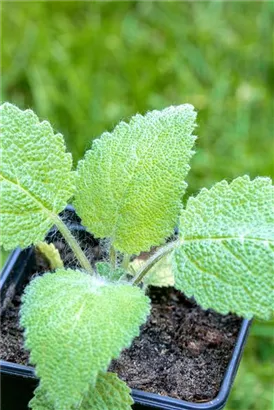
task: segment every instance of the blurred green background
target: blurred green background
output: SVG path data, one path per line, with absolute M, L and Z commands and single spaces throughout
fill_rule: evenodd
M 58 131 L 63 133 L 76 163 L 90 145 L 92 140 L 106 130 L 111 130 L 119 120 L 128 118 L 135 113 L 186 102 L 194 104 L 198 111 L 198 133 L 197 153 L 192 162 L 192 169 L 188 178 L 189 186 L 188 194 L 196 192 L 203 186 L 209 187 L 215 182 L 224 178 L 230 180 L 236 176 L 247 173 L 252 177 L 259 175 L 274 176 L 273 103 L 274 75 L 273 52 L 273 3 L 269 2 L 98 2 L 20 2 L 2 2 L 2 99 L 15 103 L 21 108 L 33 108 L 42 119 L 48 119 Z M 269 410 L 274 408 L 273 391 L 273 323 L 254 322 L 236 381 L 226 410 Z

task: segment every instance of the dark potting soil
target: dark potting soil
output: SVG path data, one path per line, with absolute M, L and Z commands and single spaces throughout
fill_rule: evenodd
M 120 378 L 127 382 L 130 387 L 146 391 L 189 401 L 200 402 L 208 401 L 214 398 L 218 392 L 237 337 L 241 321 L 238 317 L 231 315 L 223 316 L 211 311 L 204 311 L 191 300 L 187 299 L 179 292 L 171 288 L 151 288 L 150 293 L 152 304 L 151 314 L 146 324 L 142 326 L 141 333 L 135 340 L 133 345 L 130 349 L 124 350 L 120 358 L 112 363 L 110 370 L 119 374 Z
M 135 339 L 133 345 L 128 349 L 124 350 L 120 358 L 112 362 L 109 370 L 114 371 L 132 388 L 190 401 L 199 402 L 209 401 L 217 395 L 239 331 L 241 319 L 233 315 L 222 316 L 210 310 L 204 311 L 191 300 L 187 299 L 180 293 L 172 288 L 157 288 L 151 287 L 149 292 L 152 302 L 151 314 L 146 324 L 142 326 L 140 336 Z M 16 294 L 11 301 L 5 301 L 5 308 L 1 315 L 1 336 L 0 357 L 4 360 L 27 365 L 29 356 L 23 347 L 23 335 L 18 323 L 18 318 L 20 306 L 20 295 Z M 82 231 L 78 237 L 84 248 L 92 247 L 93 251 L 89 251 L 88 256 L 92 263 L 102 258 L 102 247 L 89 235 Z M 54 244 L 60 251 L 61 255 L 66 261 L 66 265 L 75 266 L 60 236 L 54 234 Z M 48 266 L 41 255 L 36 254 L 36 265 L 33 269 L 32 277 L 38 273 L 48 270 Z

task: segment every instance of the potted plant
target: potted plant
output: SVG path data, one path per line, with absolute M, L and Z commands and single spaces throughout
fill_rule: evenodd
M 1 244 L 7 249 L 37 245 L 49 261 L 53 271 L 34 278 L 25 289 L 20 310 L 20 323 L 24 330 L 25 346 L 30 352 L 30 362 L 35 365 L 35 375 L 41 379 L 29 404 L 30 408 L 63 410 L 76 409 L 130 409 L 133 403 L 128 386 L 108 369 L 113 359 L 117 359 L 124 348 L 128 348 L 149 316 L 151 303 L 146 293 L 151 283 L 161 286 L 174 283 L 174 287 L 206 309 L 212 309 L 224 315 L 231 312 L 250 320 L 254 315 L 267 319 L 271 313 L 272 288 L 271 274 L 273 258 L 273 189 L 270 179 L 259 177 L 251 181 L 248 176 L 239 177 L 229 184 L 225 181 L 219 182 L 209 190 L 205 189 L 182 206 L 182 197 L 186 188 L 185 178 L 190 168 L 189 163 L 193 150 L 196 114 L 192 106 L 188 104 L 134 116 L 128 124 L 121 122 L 112 133 L 104 133 L 92 146 L 74 172 L 70 153 L 66 153 L 63 138 L 60 134 L 55 135 L 49 123 L 45 121 L 41 122 L 31 110 L 23 111 L 8 103 L 1 106 L 2 137 L 1 186 Z M 218 397 L 206 403 L 193 403 L 134 391 L 135 408 L 184 409 L 205 408 L 218 409 L 223 407 L 238 364 L 249 321 L 243 320 L 233 354 Z M 108 258 L 92 265 L 73 234 L 59 215 L 72 197 L 74 206 L 86 229 L 96 237 L 103 239 Z M 56 248 L 43 243 L 46 234 L 52 226 L 56 226 L 72 250 L 81 267 L 74 269 L 65 268 Z M 153 246 L 158 248 L 142 263 L 132 260 L 142 252 L 150 251 Z M 32 368 L 15 368 L 15 373 L 34 375 Z M 26 265 L 33 252 L 26 250 L 23 255 Z M 13 272 L 22 267 L 22 262 L 17 259 Z M 180 233 L 170 239 L 177 225 Z

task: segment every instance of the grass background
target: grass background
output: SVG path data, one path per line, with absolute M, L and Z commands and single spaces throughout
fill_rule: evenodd
M 102 2 L 20 2 L 3 2 L 2 10 L 2 99 L 15 103 L 22 108 L 32 107 L 42 119 L 48 119 L 58 131 L 63 133 L 76 163 L 91 144 L 92 139 L 100 135 L 105 129 L 111 130 L 119 120 L 128 118 L 135 113 L 185 102 L 193 103 L 198 110 L 197 153 L 192 162 L 192 169 L 188 178 L 189 186 L 188 194 L 196 193 L 203 186 L 209 187 L 218 180 L 225 178 L 229 180 L 241 174 L 274 176 L 273 105 L 274 74 L 273 55 L 273 5 L 269 2 Z M 255 321 L 233 390 L 225 410 L 269 410 L 274 408 L 273 393 L 273 324 Z

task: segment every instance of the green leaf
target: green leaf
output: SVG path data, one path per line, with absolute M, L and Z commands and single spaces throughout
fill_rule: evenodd
M 129 346 L 134 337 L 139 334 L 139 326 L 144 323 L 149 312 L 149 300 L 139 288 L 123 284 L 110 284 L 102 279 L 91 276 L 83 272 L 63 269 L 34 279 L 26 289 L 21 310 L 21 324 L 25 329 L 25 347 L 31 351 L 30 358 L 31 363 L 35 364 L 37 374 L 41 379 L 42 386 L 46 390 L 49 401 L 54 403 L 55 410 L 66 410 L 80 402 L 82 397 L 87 391 L 90 383 L 94 387 L 99 371 L 106 371 L 112 359 L 118 357 L 122 349 Z
M 47 121 L 40 122 L 37 116 L 30 110 L 22 111 L 12 104 L 6 103 L 0 106 L 1 120 L 1 154 L 0 177 L 1 213 L 0 221 L 1 243 L 7 249 L 12 249 L 18 246 L 25 247 L 43 240 L 47 232 L 54 222 L 54 216 L 64 209 L 74 190 L 74 174 L 71 170 L 72 164 L 71 154 L 65 152 L 64 140 L 61 134 L 55 134 Z
M 192 148 L 196 137 L 191 134 L 195 126 L 196 113 L 191 105 L 186 104 L 174 107 L 172 106 L 161 111 L 152 111 L 143 116 L 137 115 L 132 118 L 129 124 L 122 122 L 116 127 L 112 133 L 104 133 L 100 139 L 94 141 L 92 149 L 86 153 L 84 160 L 79 162 L 77 183 L 78 189 L 75 198 L 75 207 L 85 226 L 97 237 L 109 237 L 117 250 L 129 254 L 139 254 L 140 251 L 149 250 L 152 245 L 159 245 L 171 234 L 178 220 L 181 208 L 181 200 L 187 185 L 184 181 L 190 167 L 189 162 L 193 153 Z
M 174 275 L 172 267 L 172 260 L 173 256 L 171 252 L 157 262 L 143 278 L 143 283 L 147 286 L 152 285 L 150 286 L 163 287 L 174 286 Z M 145 262 L 145 261 L 140 258 L 136 258 L 130 265 L 134 270 L 135 272 L 142 268 Z
M 39 242 L 36 247 L 44 256 L 49 262 L 51 270 L 52 269 L 53 270 L 64 267 L 63 262 L 60 256 L 60 254 L 57 248 L 55 247 L 53 243 L 48 244 L 47 242 Z
M 212 308 L 224 315 L 230 311 L 250 319 L 254 315 L 263 318 L 269 318 L 273 308 L 274 238 L 274 189 L 269 178 L 257 178 L 251 182 L 248 176 L 236 178 L 230 185 L 225 181 L 218 183 L 210 190 L 204 189 L 194 198 L 190 198 L 180 220 L 180 247 L 176 250 L 174 259 L 175 273 L 175 286 L 189 297 L 194 296 L 197 302 L 204 308 Z
M 113 373 L 104 373 L 100 372 L 98 375 L 95 387 L 89 389 L 82 401 L 77 408 L 77 410 L 131 410 L 131 406 L 133 402 L 130 394 L 130 390 L 126 384 Z M 46 392 L 40 384 L 35 391 L 35 397 L 30 401 L 29 406 L 32 410 L 55 410 L 54 406 L 48 399 Z
M 108 279 L 111 281 L 117 281 L 124 275 L 126 275 L 126 271 L 123 268 L 119 267 L 118 267 L 114 269 L 112 268 L 111 264 L 110 264 L 106 262 L 97 262 L 96 264 L 96 268 L 99 275 Z

